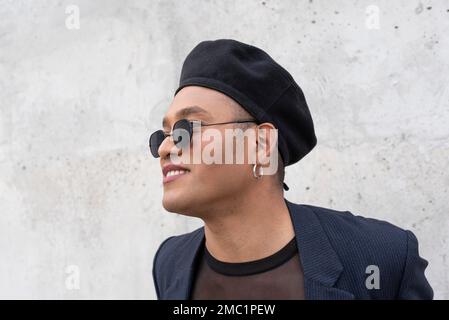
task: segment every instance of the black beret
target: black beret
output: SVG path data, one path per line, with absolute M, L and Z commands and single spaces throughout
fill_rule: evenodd
M 207 87 L 221 92 L 234 99 L 260 123 L 265 122 L 271 122 L 278 130 L 278 147 L 285 166 L 295 163 L 305 156 L 317 144 L 312 118 L 302 90 L 287 71 L 277 63 L 264 51 L 254 46 L 230 39 L 213 40 L 203 41 L 196 45 L 187 56 L 183 64 L 179 84 L 175 94 L 185 86 L 193 85 Z

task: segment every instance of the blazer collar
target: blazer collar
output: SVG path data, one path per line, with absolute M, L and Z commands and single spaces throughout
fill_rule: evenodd
M 315 212 L 308 206 L 299 204 L 295 204 L 283 198 L 289 211 L 296 236 L 297 245 L 304 273 L 304 284 L 305 296 L 307 300 L 326 299 L 354 299 L 354 294 L 335 287 L 334 286 L 340 275 L 343 270 L 343 267 L 338 256 L 334 250 Z M 204 227 L 200 227 L 194 234 L 191 244 L 191 250 L 185 250 L 179 258 L 179 268 L 174 280 L 166 290 L 165 295 L 165 299 L 170 299 L 189 300 L 190 296 L 195 274 L 195 270 L 201 253 L 205 243 Z

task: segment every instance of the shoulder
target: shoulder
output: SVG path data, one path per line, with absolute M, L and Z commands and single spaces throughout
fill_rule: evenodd
M 333 248 L 339 257 L 345 269 L 340 279 L 340 284 L 353 282 L 355 276 L 360 283 L 366 278 L 373 266 L 379 271 L 382 290 L 377 290 L 369 293 L 371 297 L 385 297 L 429 299 L 433 296 L 432 290 L 423 274 L 428 262 L 419 256 L 418 241 L 413 232 L 404 229 L 386 221 L 356 215 L 349 211 L 342 211 L 310 205 L 300 205 L 311 209 L 317 217 Z M 362 297 L 364 292 L 359 292 Z
M 178 258 L 177 252 L 182 253 L 188 248 L 190 248 L 194 241 L 196 241 L 203 233 L 203 226 L 190 232 L 182 234 L 169 237 L 162 241 L 157 250 L 155 256 L 154 261 L 158 260 L 158 263 L 170 263 Z
M 161 261 L 166 261 L 171 259 L 169 258 L 174 256 L 173 252 L 182 252 L 191 246 L 193 241 L 197 240 L 197 238 L 203 234 L 203 228 L 205 227 L 201 227 L 190 232 L 184 233 L 179 235 L 171 236 L 162 241 L 157 250 L 154 259 L 160 258 Z
M 404 229 L 386 221 L 367 217 L 355 214 L 349 211 L 343 211 L 310 205 L 302 205 L 312 210 L 316 215 L 328 235 L 336 240 L 348 238 L 352 241 L 358 240 L 362 243 L 367 242 L 370 244 L 376 244 L 380 246 L 385 246 L 398 247 L 403 249 L 407 241 L 407 231 Z
M 196 248 L 199 240 L 203 233 L 203 226 L 191 232 L 173 236 L 171 236 L 162 241 L 155 253 L 153 260 L 153 276 L 157 297 L 160 298 L 165 288 L 169 286 L 173 279 L 171 278 L 177 273 L 173 271 L 185 266 L 182 264 L 191 259 L 192 252 L 192 248 Z
M 389 222 L 372 218 L 356 215 L 349 211 L 342 211 L 310 205 L 304 205 L 313 211 L 319 220 L 334 249 L 339 253 L 340 257 L 351 261 L 351 257 L 359 257 L 379 261 L 385 264 L 391 264 L 391 267 L 399 268 L 405 261 L 410 234 L 405 230 Z

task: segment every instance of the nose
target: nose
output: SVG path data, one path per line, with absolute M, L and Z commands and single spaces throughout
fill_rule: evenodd
M 181 150 L 182 149 L 177 148 L 174 143 L 172 137 L 173 136 L 169 136 L 164 139 L 158 149 L 158 153 L 161 159 L 165 159 L 167 157 L 172 153 L 175 153 L 175 151 L 178 155 L 179 157 Z

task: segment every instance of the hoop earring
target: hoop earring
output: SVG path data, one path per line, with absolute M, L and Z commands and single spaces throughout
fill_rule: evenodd
M 263 167 L 260 167 L 260 175 L 257 175 L 256 170 L 257 166 L 257 162 L 255 165 L 254 163 L 253 170 L 253 176 L 257 179 L 259 179 L 262 175 L 263 177 Z

